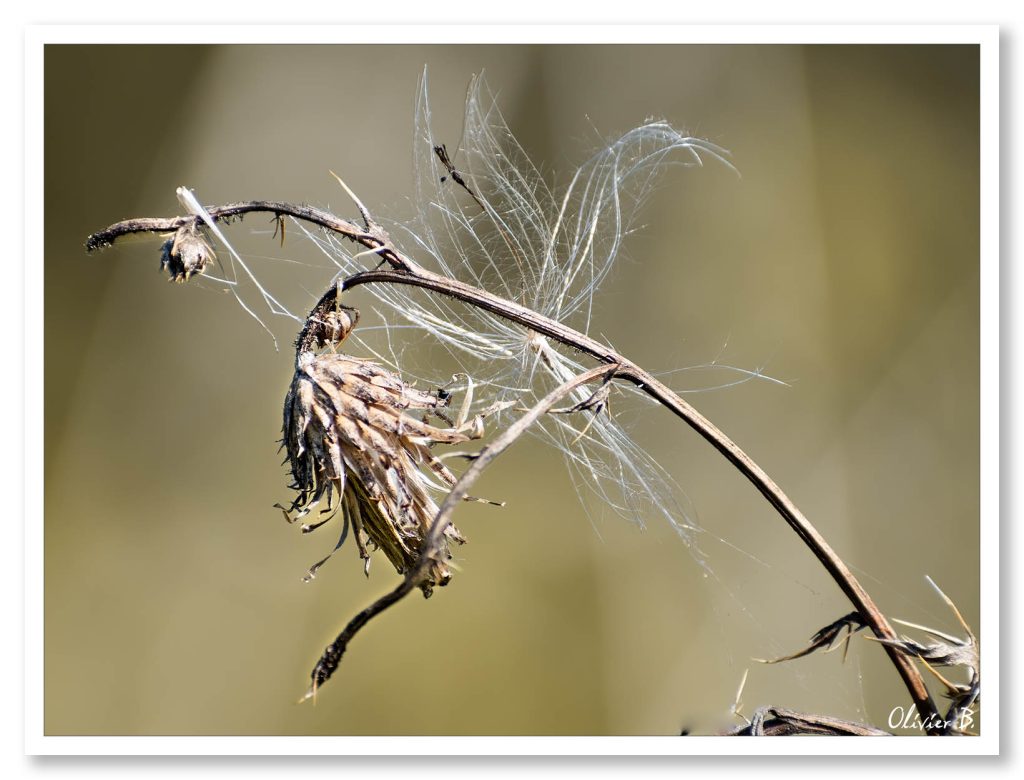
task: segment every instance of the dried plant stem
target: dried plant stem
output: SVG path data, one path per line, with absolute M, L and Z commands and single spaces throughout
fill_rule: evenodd
M 735 736 L 890 736 L 892 733 L 863 724 L 822 715 L 802 713 L 779 707 L 762 707 L 755 712 L 748 725 L 732 730 L 728 735 Z
M 216 221 L 224 221 L 242 217 L 250 212 L 272 213 L 279 217 L 291 216 L 339 233 L 370 248 L 375 248 L 359 238 L 362 232 L 355 224 L 315 207 L 274 201 L 254 200 L 223 205 L 206 207 L 207 213 Z M 91 251 L 110 245 L 116 240 L 126 235 L 142 232 L 170 232 L 191 223 L 198 224 L 197 218 L 191 215 L 168 218 L 143 218 L 124 220 L 91 235 L 86 243 L 87 250 Z
M 765 497 L 811 550 L 879 638 L 895 639 L 896 635 L 887 619 L 839 556 L 790 499 L 765 471 L 722 431 L 693 407 L 652 375 L 610 348 L 566 326 L 519 305 L 457 281 L 436 275 L 418 267 L 395 271 L 370 271 L 354 275 L 343 282 L 343 290 L 371 282 L 407 284 L 431 290 L 477 306 L 588 354 L 605 363 L 618 365 L 615 377 L 631 382 L 686 422 L 731 462 Z M 925 724 L 933 723 L 940 717 L 919 672 L 910 659 L 894 649 L 887 648 L 888 654 L 905 684 Z M 334 305 L 336 290 L 331 289 L 322 300 L 325 310 Z
M 899 640 L 886 617 L 842 560 L 784 492 L 740 447 L 683 399 L 649 373 L 610 348 L 577 331 L 525 307 L 459 281 L 431 273 L 400 252 L 387 234 L 363 209 L 364 228 L 319 209 L 280 202 L 253 201 L 206 208 L 214 220 L 238 217 L 251 212 L 269 212 L 279 217 L 285 215 L 316 224 L 376 252 L 392 269 L 358 273 L 345 280 L 340 289 L 349 289 L 368 283 L 404 284 L 419 287 L 463 301 L 588 354 L 605 364 L 615 366 L 614 376 L 633 383 L 696 430 L 752 482 L 816 556 L 877 637 L 886 641 L 885 649 L 903 681 L 929 734 L 938 734 L 941 717 L 913 661 L 889 643 Z M 192 216 L 164 219 L 139 219 L 120 222 L 88 238 L 87 247 L 91 250 L 111 244 L 117 238 L 131 233 L 171 231 L 197 220 Z M 324 317 L 336 307 L 339 288 L 333 285 L 312 310 L 299 343 L 308 338 L 309 324 Z M 385 606 L 365 610 L 352 621 L 360 626 L 401 597 L 408 581 L 383 599 Z
M 454 510 L 467 495 L 471 486 L 493 460 L 501 454 L 546 413 L 577 388 L 599 378 L 608 381 L 617 374 L 617 366 L 602 365 L 577 376 L 557 387 L 482 449 L 452 488 L 441 506 L 428 534 L 422 542 L 416 565 L 408 571 L 399 585 L 356 615 L 331 644 L 327 646 L 312 673 L 312 685 L 302 700 L 315 696 L 317 689 L 335 672 L 350 641 L 370 620 L 408 595 L 424 580 L 441 547 Z

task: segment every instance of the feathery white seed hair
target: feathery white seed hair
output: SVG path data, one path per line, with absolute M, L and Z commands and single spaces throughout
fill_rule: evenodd
M 417 99 L 414 144 L 417 220 L 412 224 L 387 225 L 395 242 L 423 267 L 485 289 L 588 333 L 595 293 L 611 270 L 624 238 L 661 172 L 671 165 L 700 166 L 707 157 L 731 167 L 725 150 L 707 141 L 682 134 L 664 122 L 647 122 L 605 146 L 580 167 L 562 193 L 551 190 L 512 134 L 482 77 L 473 78 L 467 97 L 462 146 L 449 154 L 471 194 L 459 185 L 433 149 L 444 141 L 433 136 L 425 70 Z M 445 346 L 489 401 L 516 399 L 529 406 L 555 386 L 590 367 L 542 337 L 489 313 L 437 296 L 419 296 L 398 285 L 369 285 L 366 289 L 388 309 L 381 316 L 394 323 L 396 317 L 434 337 Z M 681 534 L 701 560 L 695 538 L 698 528 L 680 502 L 686 499 L 665 470 L 630 438 L 612 416 L 584 412 L 548 416 L 532 430 L 563 453 L 580 496 L 593 493 L 598 503 L 641 525 L 650 514 L 661 514 Z M 364 269 L 367 258 L 338 238 L 298 226 L 330 256 L 344 276 Z M 592 391 L 582 387 L 574 400 L 584 402 Z M 624 392 L 640 392 L 629 385 Z

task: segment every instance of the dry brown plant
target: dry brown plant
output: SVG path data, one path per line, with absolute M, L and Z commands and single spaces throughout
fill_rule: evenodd
M 189 213 L 176 217 L 122 220 L 88 238 L 90 252 L 135 233 L 169 234 L 161 260 L 174 281 L 201 275 L 214 259 L 210 241 L 223 238 L 216 226 L 255 213 L 270 214 L 282 231 L 286 218 L 354 243 L 378 267 L 350 274 L 329 287 L 306 317 L 296 344 L 295 373 L 284 404 L 284 442 L 297 496 L 289 507 L 281 507 L 289 521 L 299 520 L 318 507 L 330 518 L 340 511 L 345 525 L 336 549 L 351 529 L 365 567 L 369 566 L 371 546 L 380 549 L 403 577 L 400 585 L 356 615 L 323 652 L 312 672 L 308 699 L 334 674 L 351 641 L 370 620 L 418 588 L 426 595 L 450 580 L 450 544 L 465 541 L 451 519 L 455 509 L 482 471 L 529 429 L 555 412 L 587 417 L 581 437 L 604 410 L 610 383 L 627 383 L 656 402 L 703 437 L 759 490 L 818 560 L 853 606 L 853 611 L 818 631 L 805 649 L 767 663 L 795 660 L 814 651 L 827 649 L 861 629 L 868 629 L 891 659 L 928 734 L 960 733 L 948 723 L 979 700 L 977 640 L 967 626 L 964 641 L 911 624 L 942 640 L 926 646 L 899 635 L 846 564 L 771 477 L 722 431 L 653 375 L 613 349 L 544 312 L 449 275 L 430 271 L 407 254 L 351 191 L 361 222 L 349 221 L 319 208 L 277 201 L 247 201 L 200 208 L 186 191 Z M 522 330 L 542 360 L 555 360 L 546 340 L 567 346 L 591 360 L 594 367 L 558 373 L 559 382 L 473 456 L 463 474 L 458 477 L 433 454 L 434 446 L 464 443 L 480 436 L 485 412 L 468 421 L 468 403 L 455 421 L 449 419 L 447 392 L 417 390 L 392 371 L 371 361 L 337 351 L 356 325 L 359 313 L 341 303 L 342 294 L 364 285 L 413 286 L 463 303 Z M 873 727 L 768 706 L 734 734 L 881 734 Z M 444 145 L 432 144 L 443 174 L 467 192 L 482 215 L 490 217 L 510 258 L 521 264 L 525 255 L 518 227 L 491 206 L 487 193 L 455 168 Z M 915 663 L 926 664 L 959 666 L 969 671 L 965 685 L 942 680 L 953 703 L 943 719 Z M 448 494 L 439 505 L 431 495 L 431 482 Z M 327 520 L 302 525 L 308 532 Z M 512 401 L 497 401 L 493 408 L 507 408 Z M 311 577 L 326 558 L 310 567 Z M 525 234 L 534 228 L 528 224 L 518 226 Z

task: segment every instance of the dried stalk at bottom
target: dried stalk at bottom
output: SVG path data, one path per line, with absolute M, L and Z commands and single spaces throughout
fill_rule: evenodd
M 297 496 L 286 515 L 290 522 L 307 514 L 325 498 L 327 520 L 303 526 L 303 531 L 313 531 L 340 510 L 346 523 L 335 550 L 343 544 L 350 525 L 368 573 L 369 562 L 368 542 L 382 551 L 401 574 L 416 565 L 419 549 L 439 510 L 431 494 L 431 476 L 448 488 L 455 484 L 455 475 L 430 452 L 433 445 L 465 442 L 478 435 L 454 427 L 439 428 L 425 421 L 447 405 L 446 398 L 405 385 L 400 377 L 375 363 L 334 352 L 317 353 L 315 347 L 342 341 L 358 321 L 357 311 L 343 307 L 319 327 L 319 333 L 300 339 L 295 373 L 284 404 L 284 439 Z M 427 597 L 435 586 L 445 586 L 452 576 L 446 561 L 451 557 L 448 542 L 464 543 L 464 537 L 451 525 L 421 587 Z M 331 556 L 311 566 L 308 578 Z M 423 412 L 420 419 L 410 413 Z

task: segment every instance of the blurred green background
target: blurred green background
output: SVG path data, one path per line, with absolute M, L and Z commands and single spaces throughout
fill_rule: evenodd
M 427 602 L 415 596 L 384 615 L 359 637 L 315 706 L 296 705 L 318 653 L 347 619 L 397 581 L 382 559 L 365 580 L 353 549 L 343 549 L 310 585 L 299 581 L 307 566 L 331 548 L 333 529 L 302 537 L 271 505 L 291 498 L 277 446 L 282 401 L 292 371 L 287 328 L 280 353 L 228 296 L 162 280 L 156 239 L 132 241 L 87 257 L 85 235 L 124 217 L 178 214 L 174 188 L 187 183 L 206 204 L 253 198 L 303 201 L 354 214 L 327 170 L 336 170 L 375 212 L 401 217 L 412 192 L 411 139 L 416 81 L 427 63 L 438 136 L 456 146 L 469 76 L 484 69 L 509 124 L 542 170 L 565 175 L 608 139 L 655 115 L 730 149 L 741 177 L 718 165 L 669 172 L 642 217 L 648 228 L 628 240 L 622 264 L 602 290 L 594 330 L 642 365 L 660 372 L 715 360 L 765 371 L 790 387 L 759 381 L 688 396 L 774 477 L 839 551 L 888 614 L 954 631 L 957 626 L 923 579 L 931 574 L 978 629 L 979 569 L 979 49 L 971 46 L 47 46 L 45 57 L 45 727 L 48 734 L 665 734 L 723 728 L 745 669 L 744 712 L 766 703 L 884 724 L 890 710 L 908 700 L 880 648 L 857 637 L 845 665 L 838 653 L 766 668 L 749 660 L 791 652 L 850 607 L 808 552 L 755 490 L 693 433 L 657 408 L 635 417 L 634 434 L 681 483 L 702 525 L 714 575 L 706 578 L 674 531 L 653 519 L 644 533 L 626 522 L 587 519 L 555 454 L 525 439 L 487 474 L 476 492 L 508 501 L 503 511 L 469 505 L 455 518 L 468 538 L 454 583 Z M 291 289 L 307 306 L 330 277 L 308 266 L 261 261 L 271 255 L 313 264 L 317 254 L 301 241 L 272 242 L 260 218 L 251 218 L 229 232 L 274 289 Z

